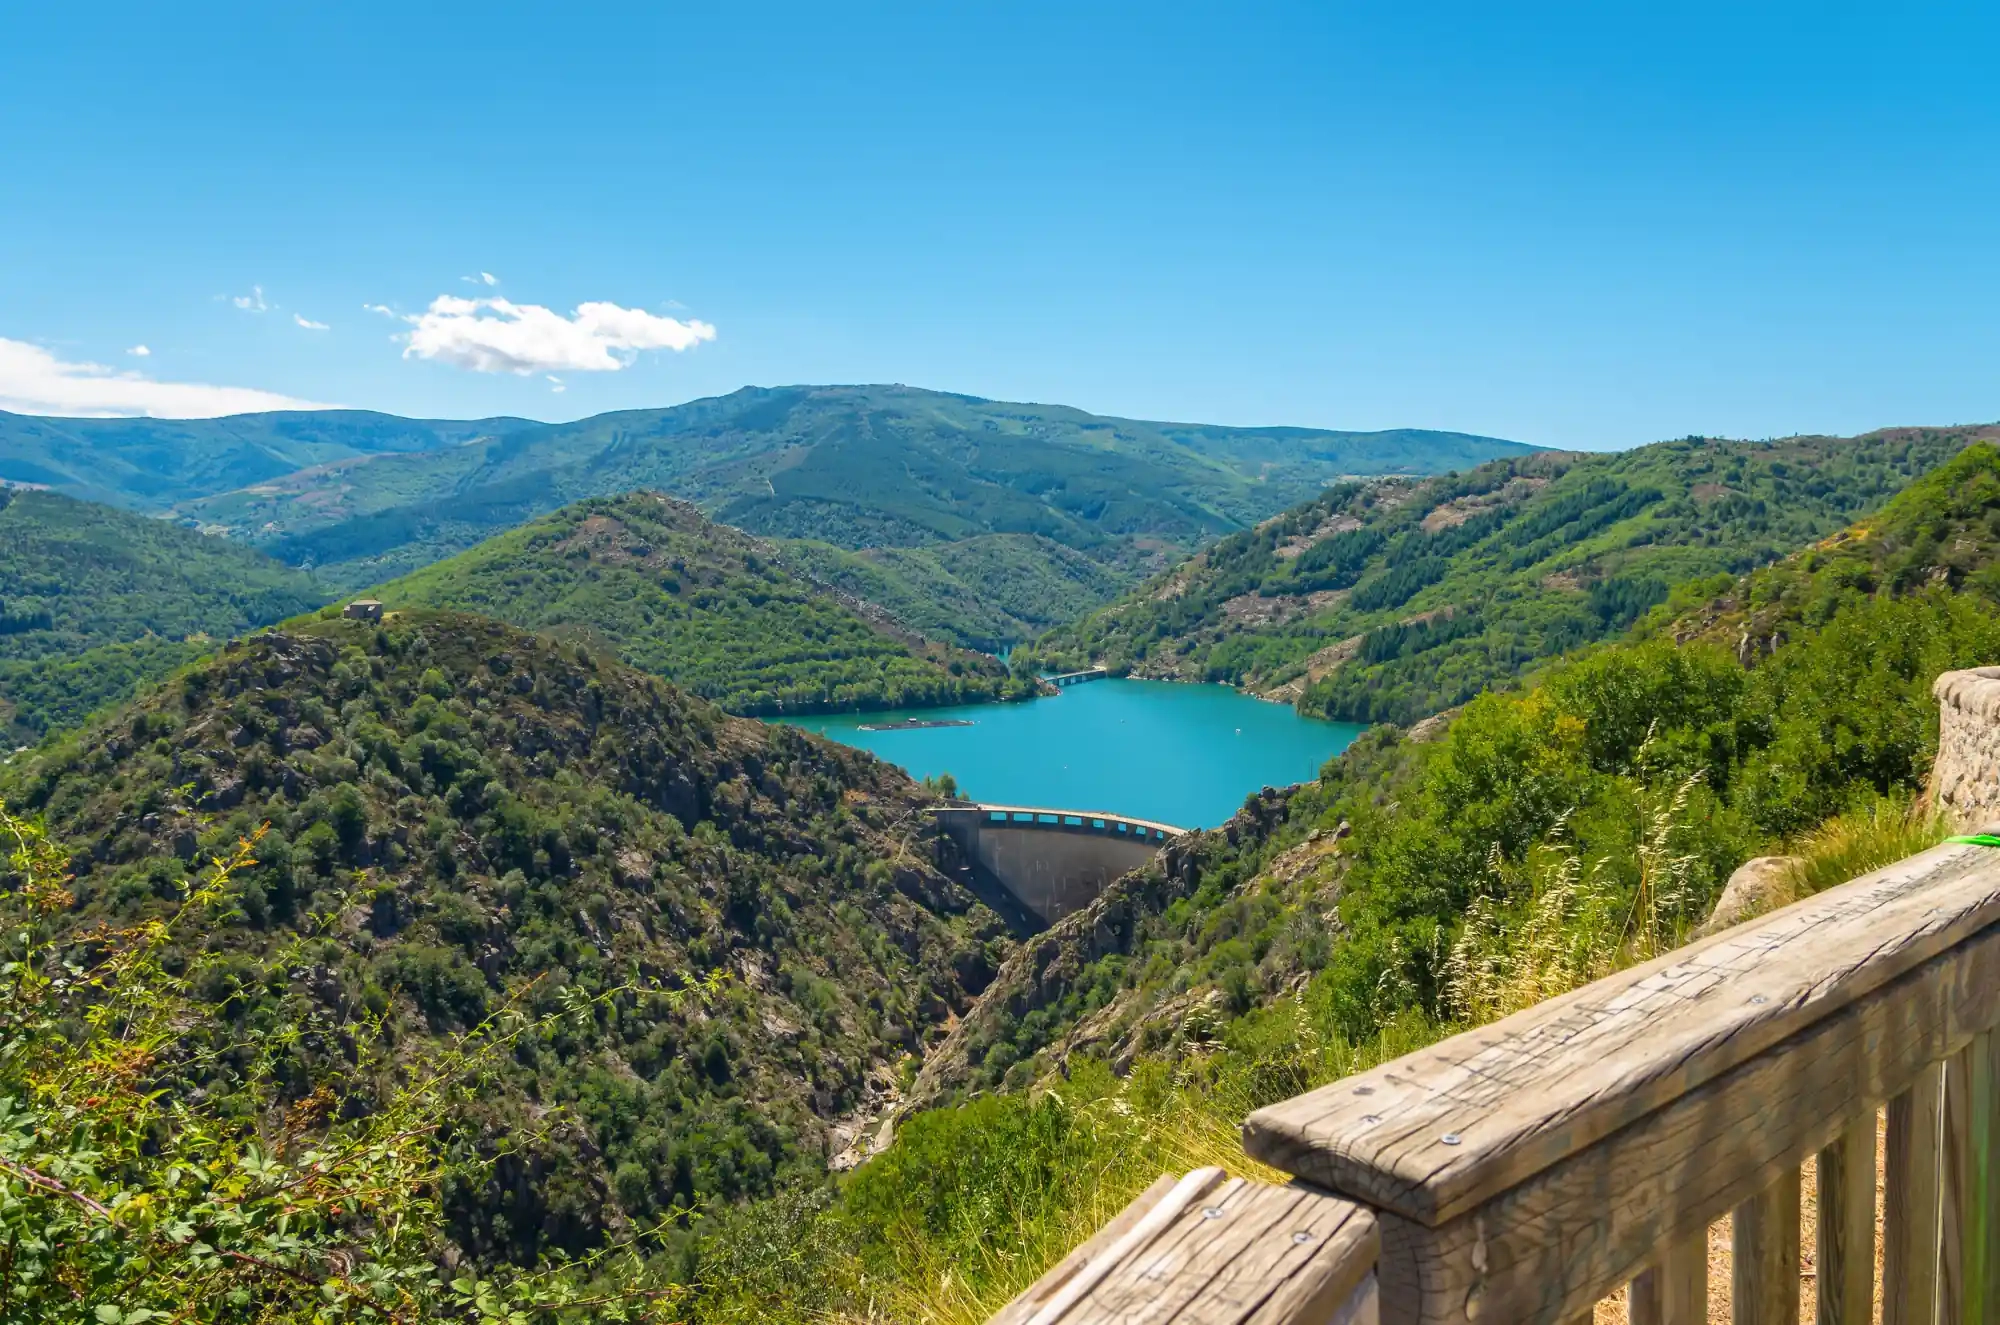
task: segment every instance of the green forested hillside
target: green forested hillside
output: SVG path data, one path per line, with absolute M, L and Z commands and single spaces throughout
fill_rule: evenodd
M 935 644 L 787 569 L 780 549 L 706 519 L 691 504 L 644 492 L 580 502 L 373 591 L 386 605 L 452 608 L 479 613 L 527 628 L 583 636 L 621 658 L 739 714 L 771 714 L 970 702 L 1032 694 L 1032 680 L 1014 681 L 1004 665 L 985 655 Z
M 1848 439 L 1806 437 L 1768 444 L 1689 439 L 1608 455 L 1535 454 L 1425 481 L 1343 485 L 1256 528 L 1227 537 L 1186 564 L 1034 646 L 1040 659 L 1065 665 L 1100 662 L 1141 675 L 1228 681 L 1341 720 L 1407 722 L 1457 704 L 1543 659 L 1623 630 L 1682 582 L 1725 572 L 1739 575 L 1838 529 L 1992 429 L 1902 429 Z
M 526 420 L 499 418 L 470 421 L 411 420 L 362 410 L 281 411 L 198 420 L 56 418 L 0 413 L 0 481 L 48 487 L 69 495 L 143 511 L 161 512 L 174 503 L 354 457 L 437 449 L 530 426 Z
M 716 519 L 762 535 L 813 539 L 850 549 L 933 545 L 994 533 L 1040 535 L 1114 570 L 1137 572 L 1303 499 L 1340 474 L 1436 473 L 1529 448 L 1492 439 L 1413 430 L 1360 434 L 1298 429 L 1227 429 L 1104 418 L 1064 407 L 1012 404 L 902 387 L 789 387 L 745 390 L 668 409 L 629 411 L 517 431 L 439 450 L 347 461 L 181 504 L 188 519 L 222 527 L 349 587 L 390 578 L 569 501 L 642 488 L 663 489 L 695 502 Z
M 1909 485 L 1874 514 L 1828 538 L 1747 576 L 1692 580 L 1676 587 L 1668 602 L 1653 610 L 1637 629 L 1642 636 L 1667 635 L 1680 642 L 1697 639 L 1733 645 L 1744 659 L 1770 652 L 1794 634 L 1829 622 L 1842 608 L 1882 594 L 1902 595 L 1927 586 L 1974 594 L 1982 600 L 2000 601 L 2000 446 L 1985 441 L 1972 446 Z
M 920 547 L 876 548 L 855 552 L 808 540 L 784 540 L 787 557 L 817 580 L 880 607 L 917 631 L 992 653 L 1080 617 L 1116 596 L 1131 581 L 1083 554 L 1036 535 L 997 534 Z
M 38 810 L 75 850 L 75 924 L 158 913 L 176 897 L 191 860 L 268 820 L 274 828 L 193 967 L 212 1015 L 188 1030 L 176 1080 L 200 1077 L 199 1108 L 228 1109 L 232 1055 L 268 1045 L 290 1108 L 364 1110 L 385 1083 L 351 1067 L 354 1026 L 415 1053 L 512 997 L 542 1020 L 485 1091 L 440 1115 L 442 1142 L 494 1165 L 453 1171 L 434 1238 L 470 1266 L 586 1248 L 667 1213 L 651 1265 L 681 1282 L 670 1316 L 691 1322 L 980 1321 L 1164 1168 L 1242 1160 L 1229 1141 L 1243 1112 L 1449 1030 L 1479 1023 L 1682 941 L 1746 855 L 1797 849 L 1812 863 L 1805 885 L 1836 881 L 1930 840 L 1942 829 L 1912 809 L 1936 743 L 1935 674 L 1999 658 L 2000 451 L 1975 445 L 1847 531 L 1745 577 L 1684 590 L 1618 641 L 1541 668 L 1531 686 L 1478 696 L 1432 740 L 1378 726 L 1306 786 L 1254 796 L 1226 829 L 1187 837 L 1084 910 L 1024 942 L 932 868 L 916 787 L 863 754 L 735 719 L 580 647 L 468 617 L 409 608 L 378 628 L 330 619 L 249 638 L 92 728 L 0 772 L 0 795 Z M 823 1161 L 900 1101 L 942 1106 L 902 1120 L 886 1153 L 841 1179 Z
M 0 771 L 5 802 L 39 815 L 72 856 L 66 923 L 73 931 L 172 913 L 199 863 L 269 824 L 221 909 L 178 938 L 172 968 L 197 972 L 206 1019 L 182 1027 L 171 1063 L 149 1065 L 228 1129 L 257 1125 L 291 1147 L 315 1117 L 362 1115 L 391 1083 L 353 1068 L 364 1059 L 391 1075 L 445 1037 L 509 1008 L 540 1015 L 483 1089 L 427 1123 L 447 1152 L 496 1158 L 442 1190 L 443 1224 L 418 1236 L 455 1242 L 469 1262 L 579 1252 L 680 1208 L 768 1193 L 787 1179 L 819 1180 L 827 1161 L 891 1095 L 900 1060 L 930 1043 L 990 976 L 1007 943 L 1000 920 L 931 867 L 920 790 L 890 766 L 796 731 L 737 719 L 610 659 L 478 618 L 411 610 L 378 627 L 329 618 L 250 636 L 99 722 Z M 253 1066 L 284 1116 L 230 1118 L 230 1101 Z M 402 1052 L 358 1055 L 355 1036 Z
M 138 682 L 159 676 L 198 653 L 206 637 L 225 638 L 320 605 L 328 596 L 311 577 L 251 549 L 155 519 L 50 493 L 0 490 L 0 699 L 17 734 L 32 737 L 132 693 Z

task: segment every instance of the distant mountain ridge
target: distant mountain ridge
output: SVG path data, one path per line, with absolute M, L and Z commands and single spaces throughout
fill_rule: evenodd
M 178 502 L 334 462 L 375 455 L 436 449 L 532 426 L 531 421 L 509 418 L 456 421 L 419 420 L 360 410 L 274 412 L 200 420 L 57 418 L 0 412 L 0 480 L 10 485 L 50 488 L 68 495 L 147 512 L 160 512 Z
M 809 538 L 847 550 L 935 546 L 990 534 L 1023 535 L 1081 552 L 1125 583 L 1230 530 L 1247 526 L 1312 495 L 1341 475 L 1445 472 L 1534 448 L 1470 434 L 1408 430 L 1362 433 L 1294 428 L 1240 428 L 1116 419 L 1056 405 L 1015 404 L 900 386 L 757 387 L 664 409 L 623 411 L 558 425 L 508 419 L 442 424 L 336 411 L 174 423 L 0 418 L 0 476 L 154 511 L 250 542 L 347 589 L 390 579 L 574 500 L 650 488 L 695 501 L 710 517 L 767 537 Z M 981 639 L 1005 611 L 984 610 L 959 636 Z M 1037 555 L 1025 542 L 1009 551 L 1014 560 Z

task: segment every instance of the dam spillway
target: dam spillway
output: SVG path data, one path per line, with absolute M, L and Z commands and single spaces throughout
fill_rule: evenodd
M 1187 831 L 1167 824 L 1111 813 L 1009 805 L 959 804 L 932 807 L 929 811 L 959 859 L 953 862 L 971 875 L 972 885 L 1018 929 L 1038 930 L 1091 903 L 1114 879 L 1149 862 L 1165 844 Z

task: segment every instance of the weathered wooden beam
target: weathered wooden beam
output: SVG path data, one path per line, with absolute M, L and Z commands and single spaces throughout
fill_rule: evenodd
M 1799 1325 L 1800 1172 L 1795 1168 L 1735 1209 L 1732 1222 L 1732 1320 L 1735 1325 Z
M 1819 1152 L 1817 1163 L 1818 1211 L 1815 1266 L 1817 1278 L 1817 1325 L 1871 1325 L 1873 1313 L 1877 1130 L 1875 1116 L 1872 1112 Z
M 1974 1034 L 2000 1021 L 2000 927 L 1962 944 L 1776 1047 L 1439 1226 L 1381 1213 L 1384 1322 L 1558 1324 L 1634 1277 L 1675 1240 L 1691 1238 L 1904 1092 Z M 1928 1325 L 1929 1315 L 1904 1319 Z
M 1346 1318 L 1353 1325 L 1371 1325 L 1378 1300 L 1372 1275 L 1379 1245 L 1374 1217 L 1354 1204 L 1295 1184 L 1283 1187 L 1223 1177 L 1220 1170 L 1203 1170 L 1163 1190 L 1158 1183 L 1104 1231 L 993 1318 L 994 1325 L 1296 1325 Z
M 1706 1325 L 1708 1314 L 1707 1232 L 1706 1228 L 1669 1244 L 1658 1262 L 1633 1279 L 1628 1290 L 1628 1318 L 1631 1325 Z
M 1251 1115 L 1244 1128 L 1249 1153 L 1318 1185 L 1426 1225 L 1439 1226 L 1743 1064 L 2000 921 L 2000 851 L 1947 844 L 1505 1019 Z
M 1884 1188 L 1884 1325 L 1934 1325 L 1939 1247 L 1939 1159 L 1942 1120 L 1938 1061 L 1932 1061 L 1907 1089 L 1888 1101 Z

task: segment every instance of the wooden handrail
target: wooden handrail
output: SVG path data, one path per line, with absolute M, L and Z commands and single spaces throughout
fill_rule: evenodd
M 1702 1086 L 2000 921 L 2000 851 L 1948 844 L 1523 1011 L 1251 1115 L 1244 1128 L 1250 1154 L 1327 1188 L 1430 1225 L 1442 1223 Z
M 1217 1208 L 1269 1212 L 1270 1192 L 1356 1231 L 1314 1272 L 1340 1285 L 1346 1318 L 1459 1325 L 1569 1325 L 1628 1284 L 1633 1325 L 1694 1325 L 1707 1320 L 1707 1228 L 1734 1215 L 1733 1309 L 1736 1322 L 1793 1325 L 1799 1309 L 1799 1166 L 1817 1157 L 1819 1202 L 1816 1268 L 1821 1325 L 1870 1325 L 1874 1300 L 1877 1111 L 1888 1108 L 1882 1325 L 2000 1325 L 2000 849 L 1947 844 L 1485 1027 L 1250 1115 L 1245 1149 L 1300 1179 L 1289 1189 L 1239 1183 Z M 1002 1313 L 1007 1325 L 1088 1325 L 1116 1320 L 1322 1322 L 1335 1308 L 1322 1296 L 1306 1314 L 1282 1314 L 1287 1295 L 1198 1292 L 1185 1275 L 1240 1288 L 1272 1264 L 1258 1238 L 1283 1219 L 1228 1223 L 1185 1209 L 1118 1244 L 1109 1227 L 1021 1300 L 1023 1304 L 1108 1253 L 1116 1260 L 1050 1317 Z M 1162 1199 L 1157 1186 L 1134 1209 Z
M 1324 1189 L 1377 1208 L 1384 1248 L 1379 1273 L 1384 1321 L 1559 1325 L 1635 1278 L 1634 1307 L 1685 1268 L 1684 1249 L 1720 1217 L 1735 1213 L 1735 1319 L 1779 1322 L 1797 1318 L 1798 1166 L 1823 1154 L 1820 1281 L 1830 1289 L 1821 1320 L 1859 1325 L 1872 1294 L 1875 1111 L 1889 1105 L 1886 1322 L 1972 1321 L 2000 1322 L 1992 1217 L 1994 1149 L 2000 1126 L 1994 1027 L 2000 1023 L 2000 851 L 1954 844 L 1933 850 L 1501 1021 L 1253 1114 L 1244 1127 L 1249 1152 Z M 1707 1317 L 1683 1302 L 1648 1318 L 1673 1322 Z M 1856 1205 L 1861 1166 L 1870 1180 L 1865 1224 Z

